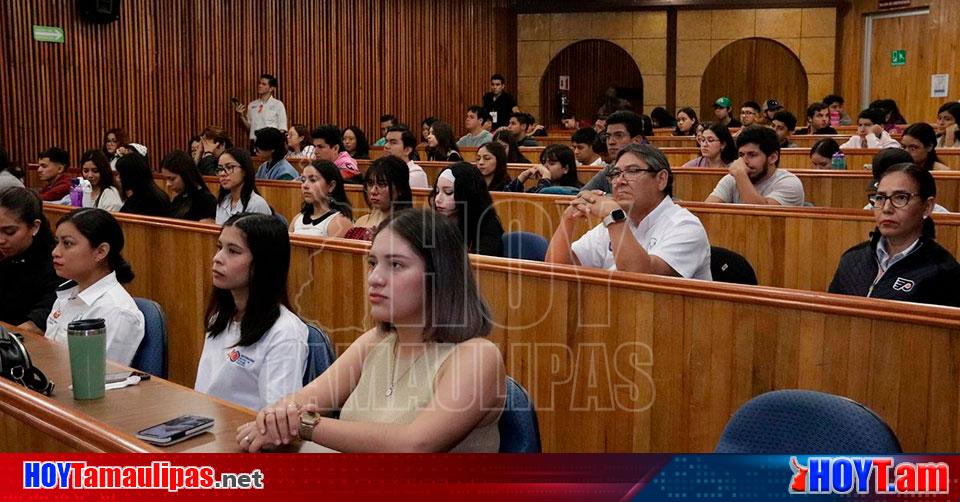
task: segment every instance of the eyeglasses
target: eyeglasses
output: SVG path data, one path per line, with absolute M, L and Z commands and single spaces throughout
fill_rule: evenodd
M 231 173 L 241 166 L 237 164 L 219 166 L 216 170 L 217 175 L 222 175 Z
M 655 173 L 659 171 L 658 169 L 648 168 L 630 167 L 624 170 L 617 168 L 610 169 L 605 175 L 609 182 L 616 180 L 619 176 L 623 175 L 624 179 L 628 181 L 633 181 L 639 178 L 641 173 Z
M 607 133 L 607 138 L 612 138 L 618 141 L 622 141 L 630 138 L 629 133 L 622 131 L 617 131 L 612 133 Z
M 372 189 L 376 187 L 380 189 L 386 189 L 389 187 L 389 183 L 386 181 L 379 181 L 369 180 L 365 182 L 365 185 L 368 190 Z
M 887 200 L 890 201 L 894 208 L 902 208 L 906 206 L 913 197 L 920 197 L 920 194 L 900 192 L 890 195 L 878 194 L 867 197 L 875 209 L 883 208 Z

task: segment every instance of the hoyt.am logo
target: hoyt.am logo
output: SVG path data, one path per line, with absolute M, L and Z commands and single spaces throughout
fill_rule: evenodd
M 949 465 L 942 462 L 919 463 L 906 461 L 897 463 L 893 457 L 809 457 L 805 465 L 799 463 L 794 455 L 790 460 L 790 466 L 794 473 L 789 486 L 790 493 L 817 494 L 947 494 L 949 490 Z

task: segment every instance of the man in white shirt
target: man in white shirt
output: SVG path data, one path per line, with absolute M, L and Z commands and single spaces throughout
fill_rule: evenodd
M 591 127 L 585 127 L 579 129 L 572 134 L 571 139 L 571 144 L 576 160 L 577 166 L 593 166 L 606 167 L 607 165 L 593 147 L 598 143 L 599 134 Z
M 409 183 L 411 188 L 430 188 L 428 179 L 424 170 L 410 159 L 412 152 L 416 149 L 417 145 L 416 138 L 407 126 L 397 125 L 389 128 L 385 136 L 386 140 L 384 147 L 384 152 L 388 155 L 392 155 L 397 157 L 404 161 L 407 165 L 409 170 Z
M 766 205 L 803 206 L 804 193 L 801 181 L 793 174 L 787 171 L 778 169 L 780 150 L 778 137 L 772 129 L 763 126 L 755 125 L 743 129 L 736 140 L 740 157 L 730 165 L 728 174 L 720 180 L 712 193 L 705 201 L 711 203 L 736 203 Z
M 712 279 L 710 268 L 710 245 L 701 222 L 692 214 L 672 201 L 672 174 L 666 157 L 652 145 L 630 144 L 620 149 L 615 165 L 605 172 L 613 189 L 612 199 L 599 190 L 581 192 L 566 210 L 548 248 L 545 261 L 550 263 L 571 264 L 604 269 L 708 280 Z M 575 242 L 570 242 L 577 219 L 601 218 L 602 222 Z
M 269 74 L 262 74 L 258 86 L 258 99 L 251 101 L 248 105 L 238 104 L 235 110 L 240 117 L 245 127 L 250 131 L 249 136 L 251 141 L 255 140 L 255 131 L 267 127 L 273 127 L 285 132 L 287 131 L 287 116 L 284 104 L 280 101 L 273 97 L 277 87 L 277 79 Z
M 860 112 L 857 121 L 857 134 L 852 136 L 849 140 L 840 146 L 841 149 L 862 148 L 901 148 L 900 143 L 892 138 L 887 131 L 884 130 L 883 125 L 885 114 L 882 110 L 869 108 Z

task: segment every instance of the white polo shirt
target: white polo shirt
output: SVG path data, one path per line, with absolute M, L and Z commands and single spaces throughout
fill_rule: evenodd
M 67 343 L 68 324 L 76 320 L 101 318 L 105 320 L 106 340 L 106 359 L 129 366 L 144 336 L 144 318 L 133 299 L 117 280 L 115 271 L 107 275 L 80 293 L 76 285 L 57 291 L 57 298 L 48 317 L 45 337 L 61 343 Z
M 241 200 L 231 206 L 231 197 L 228 195 L 218 204 L 215 219 L 215 223 L 222 226 L 231 216 L 245 212 L 272 215 L 273 213 L 269 205 L 264 198 L 255 192 L 252 192 L 248 204 L 244 207 Z
M 287 123 L 287 117 L 284 104 L 271 95 L 265 102 L 259 98 L 250 102 L 247 107 L 247 116 L 250 127 L 249 138 L 254 141 L 255 137 L 255 131 L 267 127 L 273 127 L 285 132 L 288 130 Z
M 687 210 L 674 203 L 671 197 L 664 197 L 660 204 L 635 227 L 628 218 L 626 223 L 634 237 L 647 253 L 661 258 L 682 277 L 707 280 L 712 280 L 710 265 L 710 245 L 704 228 L 699 219 Z M 589 231 L 572 244 L 572 250 L 583 266 L 616 270 L 616 264 L 608 229 L 601 223 Z
M 198 368 L 194 390 L 218 397 L 256 411 L 301 388 L 307 360 L 307 327 L 298 317 L 282 305 L 279 317 L 257 343 L 245 347 L 235 346 L 240 338 L 240 323 L 235 321 L 229 323 L 226 329 L 214 338 L 206 337 Z

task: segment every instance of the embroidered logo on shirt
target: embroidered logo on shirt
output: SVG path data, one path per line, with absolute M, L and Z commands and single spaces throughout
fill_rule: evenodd
M 227 356 L 229 361 L 243 368 L 247 368 L 248 367 L 255 362 L 255 361 L 244 355 L 240 353 L 238 349 L 233 349 Z
M 652 237 L 649 241 L 649 246 L 647 247 L 651 248 L 655 246 L 656 246 L 658 240 L 654 237 Z
M 914 281 L 900 277 L 898 277 L 892 287 L 895 290 L 899 291 L 908 292 L 912 290 L 915 284 Z
M 61 316 L 61 312 L 59 310 L 52 312 L 52 317 L 55 321 L 56 320 Z

